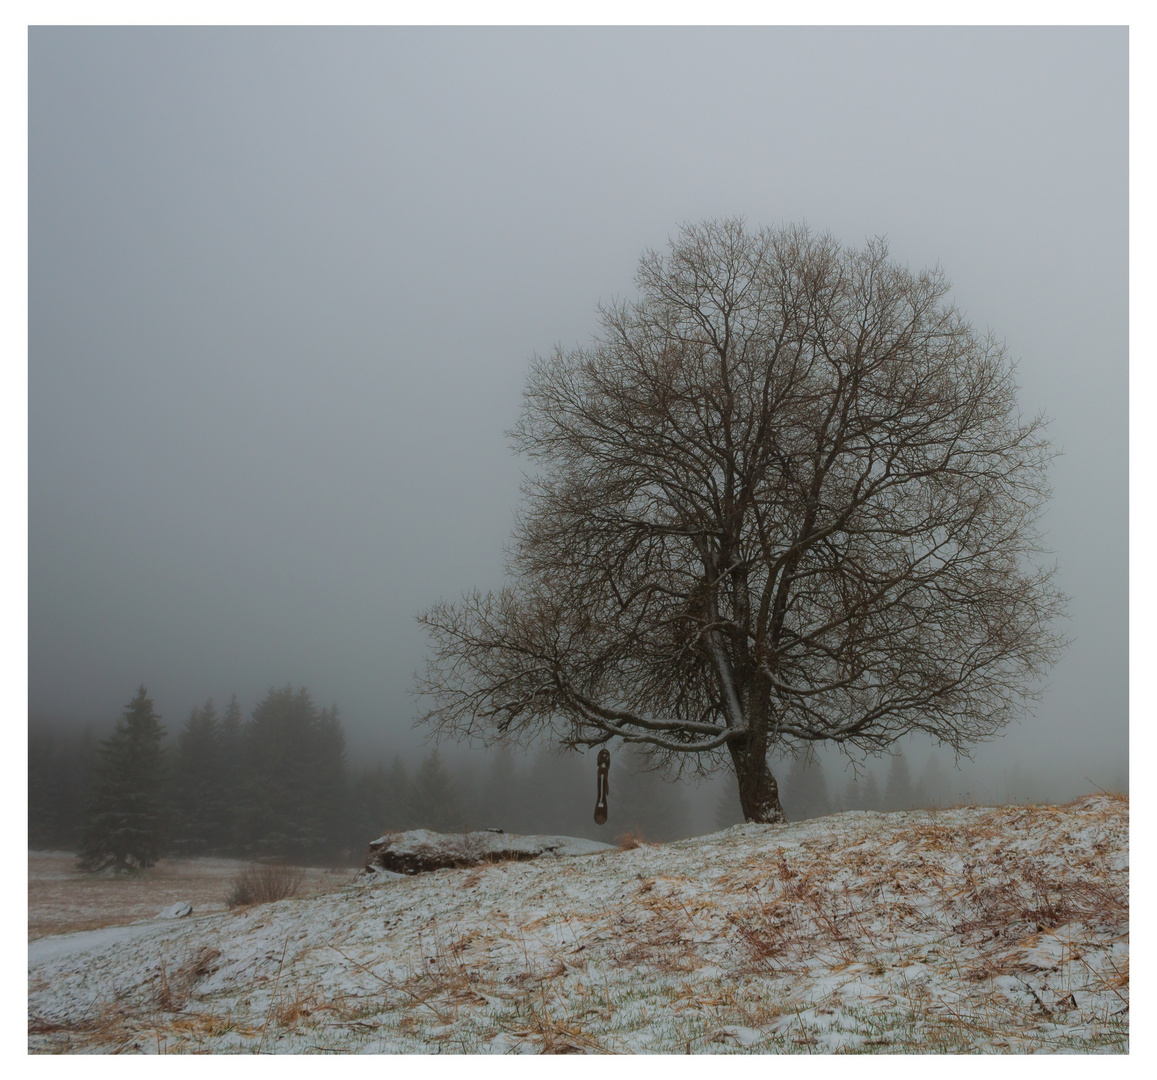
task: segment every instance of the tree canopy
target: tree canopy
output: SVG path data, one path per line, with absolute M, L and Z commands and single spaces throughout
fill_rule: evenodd
M 164 853 L 169 821 L 163 741 L 165 731 L 143 684 L 125 710 L 113 734 L 101 743 L 97 773 L 79 853 L 82 867 L 91 870 L 113 867 L 120 869 L 151 867 Z
M 273 688 L 253 711 L 251 721 L 244 730 L 245 790 L 239 815 L 244 834 L 252 838 L 250 845 L 255 855 L 303 860 L 319 858 L 340 845 L 345 783 L 345 740 L 335 707 L 318 710 L 307 689 Z
M 947 298 L 949 286 L 939 269 L 914 273 L 892 262 L 882 240 L 856 250 L 798 227 L 751 231 L 739 220 L 687 226 L 664 253 L 644 253 L 637 272 L 638 298 L 601 307 L 601 332 L 592 345 L 533 359 L 513 443 L 534 465 L 510 549 L 507 588 L 437 604 L 420 616 L 432 643 L 419 691 L 428 696 L 423 718 L 438 730 L 482 739 L 551 737 L 570 747 L 633 742 L 708 770 L 728 760 L 736 773 L 746 820 L 784 820 L 767 757 L 833 741 L 851 756 L 879 752 L 915 729 L 960 751 L 997 733 L 1039 693 L 1040 679 L 1063 645 L 1053 622 L 1065 606 L 1043 553 L 1037 523 L 1048 496 L 1046 473 L 1051 454 L 1042 419 L 1020 416 L 1013 366 L 999 341 L 976 331 Z

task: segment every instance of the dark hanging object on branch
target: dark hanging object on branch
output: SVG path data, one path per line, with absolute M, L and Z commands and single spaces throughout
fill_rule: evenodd
M 597 757 L 597 794 L 596 807 L 594 813 L 594 822 L 600 826 L 606 823 L 608 815 L 607 806 L 608 784 L 610 760 L 610 752 L 605 748 L 601 748 Z

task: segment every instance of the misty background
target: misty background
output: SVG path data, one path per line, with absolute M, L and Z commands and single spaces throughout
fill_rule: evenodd
M 174 738 L 193 708 L 236 695 L 246 717 L 273 687 L 306 687 L 319 706 L 338 706 L 351 768 L 402 757 L 413 773 L 428 754 L 409 689 L 426 644 L 413 616 L 439 598 L 499 587 L 523 467 L 507 446 L 530 355 L 590 340 L 597 302 L 628 295 L 641 250 L 665 245 L 681 223 L 740 214 L 753 226 L 802 221 L 853 246 L 883 234 L 899 263 L 944 266 L 957 303 L 980 329 L 992 328 L 1018 360 L 1022 410 L 1052 416 L 1054 499 L 1044 523 L 1070 603 L 1070 645 L 1035 713 L 960 766 L 917 739 L 902 744 L 913 778 L 939 784 L 938 801 L 1062 800 L 1094 788 L 1128 789 L 1128 38 L 1126 28 L 511 29 L 31 28 L 29 39 L 29 709 L 33 730 L 105 732 L 143 682 Z M 695 830 L 713 828 L 728 780 L 686 789 Z M 828 790 L 844 792 L 851 775 L 839 754 L 823 755 Z M 493 758 L 442 745 L 451 767 L 489 769 Z M 886 758 L 872 766 L 881 789 L 892 766 Z M 594 760 L 582 808 L 594 808 Z

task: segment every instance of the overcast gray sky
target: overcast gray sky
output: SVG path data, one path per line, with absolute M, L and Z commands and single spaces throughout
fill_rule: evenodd
M 639 252 L 664 245 L 682 222 L 737 213 L 754 225 L 801 221 L 853 245 L 886 234 L 898 262 L 945 267 L 959 305 L 1019 358 L 1024 411 L 1045 410 L 1060 449 L 1047 528 L 1071 603 L 1073 643 L 1038 711 L 978 762 L 1019 757 L 1105 783 L 1127 754 L 1128 37 L 1124 29 L 33 29 L 30 34 L 29 710 L 85 722 L 113 718 L 144 681 L 172 729 L 204 698 L 238 694 L 247 713 L 273 684 L 307 685 L 321 704 L 338 703 L 355 753 L 417 747 L 409 685 L 425 644 L 413 615 L 439 597 L 502 583 L 502 549 L 517 504 L 520 464 L 506 445 L 530 354 L 590 339 L 598 301 L 629 294 Z

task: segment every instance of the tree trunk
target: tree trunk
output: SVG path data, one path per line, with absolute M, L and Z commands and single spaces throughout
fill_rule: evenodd
M 746 822 L 773 824 L 787 823 L 787 818 L 779 801 L 777 782 L 766 762 L 766 749 L 762 744 L 763 740 L 753 740 L 748 736 L 728 744 L 738 780 L 740 800 Z

